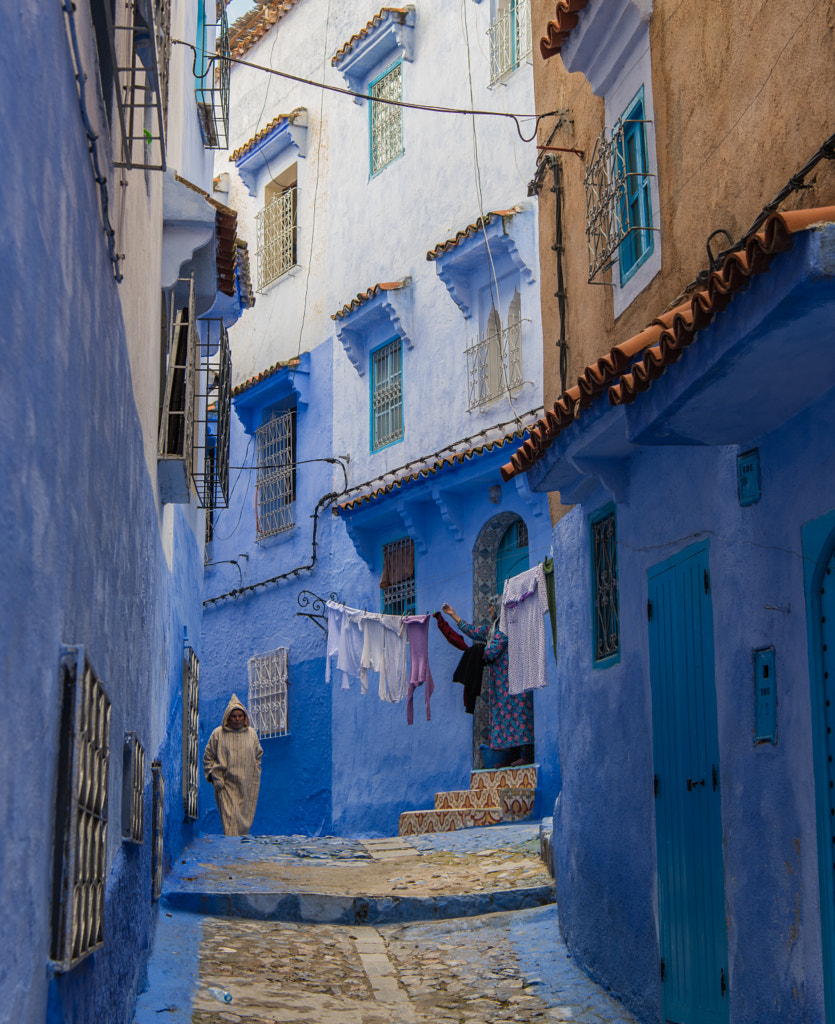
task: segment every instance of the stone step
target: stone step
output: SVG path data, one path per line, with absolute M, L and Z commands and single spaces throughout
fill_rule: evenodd
M 474 790 L 466 790 L 448 791 L 436 793 L 434 803 L 435 810 L 464 810 L 494 808 L 500 808 L 499 791 L 490 789 Z
M 499 790 L 499 801 L 502 812 L 503 822 L 517 822 L 529 817 L 533 810 L 536 793 L 535 789 L 520 787 L 510 787 Z
M 499 824 L 504 820 L 501 808 L 497 806 L 484 808 L 433 810 L 420 810 L 401 813 L 399 820 L 399 835 L 403 836 L 442 832 L 455 831 L 459 829 L 481 827 Z
M 514 768 L 510 767 L 495 769 L 472 770 L 471 775 L 470 786 L 471 790 L 491 789 L 496 791 L 507 788 L 522 789 L 535 789 L 537 784 L 537 765 L 528 765 Z

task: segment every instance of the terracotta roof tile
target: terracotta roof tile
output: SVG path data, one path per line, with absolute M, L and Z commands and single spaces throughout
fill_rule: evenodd
M 254 307 L 256 300 L 252 290 L 248 246 L 245 240 L 237 239 L 236 244 L 236 259 L 237 281 L 242 306 L 246 309 Z
M 427 252 L 426 258 L 429 262 L 435 260 L 445 253 L 454 248 L 467 238 L 471 237 L 482 230 L 496 218 L 512 216 L 520 212 L 519 206 L 508 210 L 502 210 L 490 211 L 482 217 L 478 217 L 475 222 L 470 224 L 464 229 L 459 231 L 452 237 L 434 247 Z
M 200 196 L 215 212 L 217 286 L 219 291 L 229 296 L 234 295 L 235 286 L 236 237 L 237 211 L 214 199 L 208 192 L 176 173 L 174 177 L 177 182 Z
M 590 0 L 559 0 L 556 7 L 555 17 L 546 25 L 546 35 L 540 39 L 540 51 L 544 60 L 558 54 L 567 41 L 570 33 L 576 26 L 579 14 L 587 5 Z
M 279 115 L 270 121 L 265 127 L 260 130 L 251 138 L 241 146 L 236 149 L 229 157 L 229 162 L 237 162 L 241 157 L 245 155 L 259 142 L 266 137 L 275 129 L 285 122 L 293 123 L 298 115 L 302 112 L 300 108 L 293 111 L 289 114 L 283 114 Z
M 255 8 L 247 12 L 235 21 L 229 31 L 230 48 L 233 57 L 242 57 L 282 18 L 297 4 L 300 0 L 261 0 Z
M 389 493 L 406 485 L 437 474 L 444 469 L 479 457 L 494 450 L 499 449 L 523 436 L 527 432 L 527 427 L 521 427 L 513 432 L 462 451 L 428 460 L 426 464 L 417 469 L 408 469 L 393 472 L 394 480 L 359 495 L 334 507 L 333 511 L 337 516 L 340 512 L 352 511 Z
M 331 315 L 331 319 L 336 320 L 344 317 L 371 299 L 382 291 L 398 290 L 404 287 L 407 283 L 409 279 L 405 278 L 399 281 L 378 283 L 368 289 L 367 291 L 360 293 L 352 300 L 335 313 Z
M 551 409 L 530 426 L 530 436 L 500 471 L 506 481 L 532 467 L 544 454 L 561 432 L 574 422 L 579 412 L 605 391 L 612 406 L 630 403 L 664 373 L 666 368 L 679 360 L 685 348 L 694 342 L 699 331 L 708 326 L 717 314 L 725 310 L 736 293 L 746 288 L 752 277 L 767 271 L 775 255 L 792 247 L 794 234 L 822 222 L 835 222 L 835 206 L 772 214 L 759 231 L 748 238 L 743 249 L 728 256 L 721 268 L 709 274 L 704 288 L 691 295 L 684 303 L 658 317 L 644 331 L 614 347 L 595 363 L 586 367 L 576 386 L 566 391 Z
M 277 362 L 268 368 L 234 387 L 232 391 L 232 396 L 234 397 L 243 393 L 274 374 L 281 370 L 300 365 L 300 360 L 297 356 L 289 360 Z
M 357 42 L 362 39 L 375 27 L 382 21 L 386 13 L 391 13 L 405 17 L 410 11 L 410 7 L 383 7 L 362 29 L 350 37 L 350 39 L 338 49 L 332 58 L 331 62 L 333 66 L 337 65 L 341 59 L 349 53 Z

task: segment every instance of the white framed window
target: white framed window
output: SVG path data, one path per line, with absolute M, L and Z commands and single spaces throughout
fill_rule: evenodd
M 289 732 L 288 719 L 288 652 L 286 648 L 280 647 L 273 651 L 251 657 L 248 662 L 249 688 L 248 706 L 250 723 L 261 739 L 286 736 Z
M 60 663 L 61 706 L 52 905 L 52 930 L 50 955 L 56 970 L 68 971 L 90 954 L 104 945 L 104 905 L 106 869 L 111 704 L 102 684 L 81 646 L 63 649 Z
M 517 288 L 507 310 L 507 326 L 502 329 L 501 316 L 492 302 L 485 329 L 467 348 L 468 409 L 473 410 L 486 405 L 505 395 L 510 395 L 522 386 L 522 332 L 521 297 Z
M 262 291 L 297 265 L 298 213 L 297 164 L 293 165 L 266 186 L 264 196 L 264 208 L 256 215 L 257 241 L 258 290 Z
M 369 87 L 369 95 L 372 100 L 369 107 L 371 176 L 375 175 L 403 153 L 403 126 L 402 107 L 387 103 L 374 103 L 373 99 L 393 100 L 402 101 L 402 62 L 398 61 L 394 65 L 372 81 Z
M 488 31 L 490 58 L 490 85 L 494 85 L 506 78 L 524 62 L 530 59 L 532 54 L 532 36 L 530 0 L 497 0 L 494 19 Z
M 402 439 L 404 435 L 402 375 L 402 350 L 401 341 L 398 337 L 373 351 L 371 355 L 371 372 L 370 376 L 371 396 L 371 449 L 376 451 Z
M 258 538 L 271 537 L 294 527 L 294 508 L 296 481 L 296 408 L 270 413 L 268 418 L 256 431 L 256 533 Z

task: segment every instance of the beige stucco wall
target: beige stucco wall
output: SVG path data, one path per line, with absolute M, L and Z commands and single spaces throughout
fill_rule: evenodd
M 567 297 L 568 387 L 572 386 L 583 368 L 610 348 L 637 333 L 672 303 L 707 264 L 706 241 L 711 231 L 724 227 L 736 241 L 747 232 L 756 217 L 832 133 L 832 98 L 835 81 L 835 0 L 822 0 L 792 7 L 769 0 L 738 0 L 697 5 L 679 0 L 655 0 L 649 28 L 661 213 L 661 271 L 616 319 L 611 287 L 589 283 L 583 177 L 586 162 L 603 127 L 603 105 L 581 73 L 568 74 L 559 55 L 543 61 L 538 43 L 555 11 L 555 0 L 533 0 L 535 102 L 538 112 L 565 110 L 564 122 L 550 144 L 581 149 L 586 157 L 560 153 L 564 184 L 563 215 L 564 270 Z M 539 200 L 545 406 L 559 398 L 558 317 L 554 231 L 553 175 L 548 171 Z M 796 193 L 779 208 L 790 209 L 835 204 L 835 161 L 824 161 L 811 176 L 812 188 Z M 556 122 L 553 117 L 540 122 L 539 143 L 545 144 Z M 555 522 L 565 510 L 552 495 L 552 516 Z M 720 237 L 713 251 L 728 244 Z

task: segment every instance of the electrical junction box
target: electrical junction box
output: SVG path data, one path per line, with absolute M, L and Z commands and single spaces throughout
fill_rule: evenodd
M 773 647 L 753 651 L 755 696 L 755 729 L 754 740 L 755 744 L 770 743 L 777 744 L 777 722 L 776 715 L 777 703 L 775 661 L 775 651 Z
M 755 449 L 738 456 L 737 462 L 739 504 L 743 507 L 753 505 L 761 499 L 762 490 L 759 450 Z

